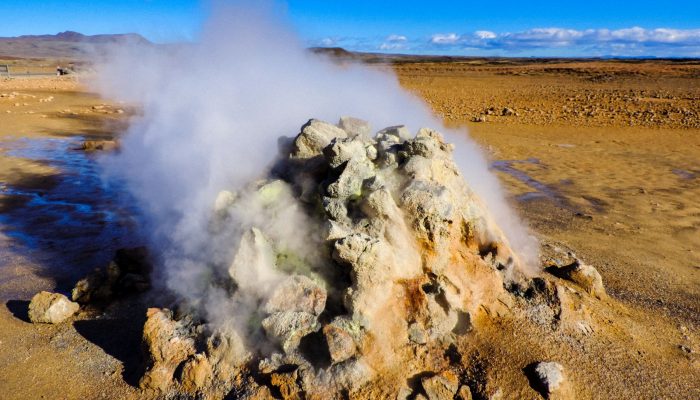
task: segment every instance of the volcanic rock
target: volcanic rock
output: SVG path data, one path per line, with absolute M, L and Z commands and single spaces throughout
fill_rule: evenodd
M 94 302 L 106 302 L 117 296 L 127 295 L 133 293 L 142 293 L 151 288 L 150 274 L 152 269 L 147 249 L 143 246 L 134 248 L 126 248 L 117 250 L 113 259 L 106 268 L 94 270 L 84 278 L 77 282 L 71 294 L 72 300 L 83 304 Z
M 205 387 L 212 377 L 212 368 L 206 356 L 202 354 L 196 354 L 185 363 L 182 369 L 180 382 L 185 392 L 193 394 Z
M 318 120 L 310 120 L 307 124 L 303 126 L 301 132 L 295 139 L 292 153 L 292 157 L 299 159 L 309 159 L 322 154 L 322 150 L 335 138 L 343 138 L 347 137 L 347 132 L 334 125 Z
M 581 262 L 576 259 L 573 263 L 559 268 L 547 269 L 556 275 L 573 282 L 580 286 L 590 294 L 599 299 L 603 299 L 607 296 L 600 273 L 592 266 Z
M 172 385 L 176 368 L 184 361 L 195 354 L 195 348 L 194 341 L 189 334 L 186 322 L 174 320 L 171 312 L 166 309 L 152 308 L 148 310 L 143 333 L 143 341 L 148 351 L 149 361 L 149 366 L 147 371 L 140 381 L 139 386 L 143 389 L 153 389 L 164 391 Z M 187 383 L 188 388 L 197 383 L 197 379 L 201 378 L 202 371 L 196 371 L 195 365 L 191 369 L 193 381 Z M 198 368 L 205 368 L 199 364 Z
M 535 386 L 543 395 L 547 397 L 551 394 L 559 390 L 565 381 L 564 370 L 560 363 L 553 362 L 540 362 L 533 366 L 533 377 L 536 381 Z
M 453 373 L 448 371 L 428 378 L 423 378 L 421 382 L 429 400 L 450 400 L 454 398 L 459 386 L 458 377 Z
M 338 126 L 311 119 L 288 146 L 280 146 L 281 155 L 267 177 L 246 187 L 221 192 L 212 213 L 217 222 L 212 242 L 230 243 L 230 259 L 211 267 L 211 291 L 186 307 L 207 325 L 205 337 L 195 332 L 190 318 L 175 319 L 167 310 L 150 310 L 143 337 L 150 354 L 150 367 L 140 386 L 165 390 L 173 387 L 175 370 L 181 371 L 179 388 L 186 393 L 209 393 L 212 387 L 228 388 L 240 398 L 258 398 L 275 394 L 287 398 L 329 398 L 345 396 L 395 396 L 405 381 L 423 371 L 445 371 L 419 381 L 429 399 L 455 398 L 461 378 L 429 360 L 444 360 L 448 344 L 479 328 L 479 321 L 504 315 L 512 302 L 505 287 L 526 286 L 522 263 L 480 200 L 466 184 L 452 157 L 453 148 L 439 132 L 423 127 L 413 138 L 404 126 L 385 128 L 371 138 L 367 122 L 343 117 Z M 404 378 L 393 392 L 362 392 L 369 382 L 384 375 Z M 195 343 L 206 343 L 206 353 L 196 353 Z M 247 218 L 237 218 L 237 213 L 255 214 Z
M 33 297 L 29 305 L 29 319 L 35 323 L 42 323 L 57 324 L 62 322 L 69 318 L 77 312 L 79 308 L 78 304 L 70 301 L 67 297 L 61 294 L 42 291 Z
M 323 332 L 328 346 L 330 356 L 333 363 L 337 363 L 342 362 L 356 355 L 357 347 L 356 341 L 359 337 L 360 327 L 348 319 L 343 317 L 339 317 L 323 328 Z

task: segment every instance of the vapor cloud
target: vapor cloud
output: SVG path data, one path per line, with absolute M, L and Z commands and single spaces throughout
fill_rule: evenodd
M 265 176 L 278 155 L 279 138 L 294 136 L 310 117 L 334 122 L 346 114 L 369 120 L 375 129 L 404 123 L 415 133 L 420 127 L 440 127 L 441 123 L 420 99 L 403 90 L 393 74 L 360 66 L 340 66 L 307 51 L 272 2 L 238 1 L 232 5 L 218 4 L 198 43 L 177 48 L 121 47 L 100 68 L 96 87 L 104 96 L 140 105 L 142 115 L 134 119 L 122 142 L 121 150 L 103 163 L 108 174 L 125 182 L 144 214 L 144 226 L 162 257 L 164 280 L 170 289 L 207 310 L 212 319 L 247 321 L 265 295 L 257 290 L 270 290 L 267 283 L 279 279 L 270 266 L 242 262 L 251 269 L 233 268 L 246 273 L 246 282 L 260 283 L 240 290 L 236 298 L 228 298 L 224 289 L 215 285 L 217 276 L 227 276 L 237 243 L 246 239 L 252 243 L 250 252 L 240 251 L 235 256 L 246 261 L 249 253 L 264 250 L 251 227 L 263 229 L 274 241 L 311 258 L 320 246 L 308 240 L 318 228 L 309 224 L 292 201 L 284 202 L 285 207 L 267 215 L 245 196 L 251 183 Z M 464 132 L 443 130 L 457 147 L 456 158 L 468 183 L 483 200 L 515 249 L 525 256 L 536 254 L 535 243 L 506 202 L 497 178 L 491 173 L 479 147 Z M 238 193 L 237 211 L 232 213 L 224 231 L 212 234 L 212 208 Z M 408 39 L 397 35 L 386 38 L 388 43 L 401 44 Z M 219 192 L 225 189 L 232 193 L 222 198 Z M 244 326 L 233 326 L 235 332 L 243 332 Z

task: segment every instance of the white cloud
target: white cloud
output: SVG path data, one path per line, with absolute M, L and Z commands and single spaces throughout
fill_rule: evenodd
M 389 36 L 386 39 L 387 42 L 405 42 L 408 40 L 406 36 L 393 34 Z
M 325 38 L 321 40 L 320 39 L 319 44 L 322 46 L 328 47 L 336 45 L 336 41 L 330 38 Z
M 613 30 L 609 29 L 571 29 L 555 27 L 544 27 L 514 32 L 498 32 L 487 30 L 479 30 L 463 34 L 451 33 L 437 33 L 427 37 L 410 37 L 400 34 L 393 34 L 383 37 L 330 37 L 312 43 L 312 45 L 344 47 L 349 50 L 434 54 L 438 53 L 488 55 L 552 55 L 575 56 L 600 56 L 609 55 L 626 56 L 697 57 L 700 53 L 700 29 L 683 29 L 661 28 L 649 29 L 634 27 Z
M 514 53 L 535 50 L 565 50 L 569 52 L 590 55 L 608 54 L 613 55 L 651 55 L 670 56 L 697 55 L 700 50 L 700 29 L 673 29 L 667 28 L 647 29 L 636 27 L 615 30 L 603 29 L 592 29 L 580 30 L 552 27 L 548 28 L 537 28 L 517 32 L 497 33 L 484 30 L 465 35 L 449 34 L 436 34 L 431 36 L 429 43 L 431 49 L 496 50 Z
M 441 45 L 448 44 L 446 45 L 451 45 L 455 44 L 459 42 L 461 37 L 453 32 L 448 34 L 434 34 L 431 38 L 431 43 Z
M 474 37 L 478 38 L 479 39 L 492 39 L 497 38 L 497 34 L 493 32 L 481 30 L 479 31 L 474 32 Z

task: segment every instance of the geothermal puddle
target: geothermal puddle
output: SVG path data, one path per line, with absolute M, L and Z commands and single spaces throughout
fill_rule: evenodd
M 115 249 L 137 244 L 138 238 L 133 217 L 136 213 L 125 193 L 117 183 L 105 184 L 101 178 L 96 156 L 76 149 L 83 141 L 82 136 L 69 139 L 23 139 L 0 143 L 0 148 L 5 149 L 5 156 L 34 160 L 56 169 L 56 174 L 48 177 L 26 178 L 12 184 L 0 181 L 0 196 L 8 198 L 8 204 L 0 215 L 0 230 L 6 236 L 12 239 L 11 250 L 24 256 L 44 268 L 47 275 L 59 278 L 58 286 L 71 285 L 88 271 L 107 262 L 113 255 Z
M 559 205 L 565 207 L 569 207 L 569 203 L 565 196 L 557 191 L 551 186 L 541 182 L 533 178 L 515 166 L 519 164 L 542 165 L 539 159 L 533 158 L 529 158 L 525 160 L 498 160 L 491 163 L 491 168 L 507 174 L 535 190 L 534 192 L 528 192 L 517 196 L 516 199 L 520 201 L 527 201 L 536 199 L 545 198 L 553 201 Z

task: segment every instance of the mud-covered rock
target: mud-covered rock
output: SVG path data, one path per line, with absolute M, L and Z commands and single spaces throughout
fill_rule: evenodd
M 87 151 L 113 151 L 119 149 L 119 142 L 114 140 L 86 140 L 81 143 L 80 150 Z
M 61 294 L 42 291 L 34 296 L 30 302 L 28 314 L 30 321 L 37 323 L 57 324 L 62 322 L 74 315 L 79 310 L 79 306 L 76 302 L 71 302 L 67 297 Z

